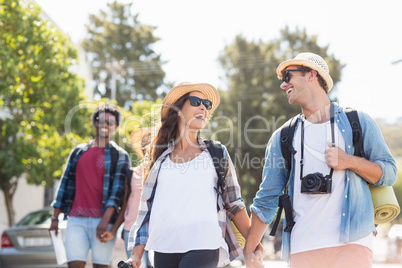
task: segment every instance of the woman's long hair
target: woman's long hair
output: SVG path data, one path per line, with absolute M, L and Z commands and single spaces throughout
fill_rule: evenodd
M 145 182 L 155 162 L 168 147 L 169 141 L 173 139 L 175 141 L 180 140 L 179 125 L 179 120 L 182 120 L 179 116 L 179 112 L 182 108 L 186 100 L 190 93 L 186 93 L 177 100 L 173 105 L 168 108 L 169 109 L 165 117 L 161 119 L 160 126 L 155 137 L 153 139 L 150 145 L 149 152 L 144 163 L 145 164 L 144 177 L 144 182 Z

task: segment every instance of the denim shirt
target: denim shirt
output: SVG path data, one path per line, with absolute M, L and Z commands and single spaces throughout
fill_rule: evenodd
M 366 236 L 375 230 L 374 219 L 374 210 L 370 191 L 368 186 L 368 182 L 352 171 L 346 169 L 344 197 L 342 204 L 340 233 L 339 242 L 350 243 Z M 274 132 L 267 145 L 265 157 L 265 163 L 262 176 L 262 182 L 250 209 L 266 224 L 270 224 L 277 212 L 279 196 L 283 193 L 286 185 L 287 172 L 281 150 L 280 134 L 281 128 Z M 397 178 L 397 170 L 396 163 L 386 144 L 379 128 L 373 119 L 368 114 L 358 111 L 359 120 L 362 128 L 364 142 L 365 158 L 379 164 L 382 170 L 382 175 L 379 181 L 373 185 L 380 186 L 392 186 L 395 182 Z M 352 129 L 346 115 L 341 107 L 334 103 L 335 107 L 335 121 L 345 140 L 345 150 L 350 156 L 354 154 L 353 138 Z M 290 232 L 283 232 L 282 249 L 282 258 L 288 261 L 290 258 Z M 288 193 L 293 204 L 294 182 L 295 172 L 293 167 L 296 165 L 293 157 L 292 167 L 289 180 L 289 189 Z M 301 121 L 300 115 L 298 118 L 297 127 Z

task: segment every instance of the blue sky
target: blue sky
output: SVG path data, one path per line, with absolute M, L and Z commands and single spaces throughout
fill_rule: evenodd
M 329 51 L 346 65 L 343 71 L 342 81 L 337 86 L 341 106 L 350 106 L 367 112 L 375 118 L 383 118 L 391 122 L 402 115 L 401 103 L 402 91 L 402 63 L 390 64 L 394 61 L 402 59 L 402 21 L 400 0 L 379 1 L 361 0 L 315 1 L 311 0 L 299 1 L 292 0 L 284 1 L 254 0 L 247 1 L 233 0 L 205 0 L 201 1 L 183 0 L 138 0 L 133 2 L 133 13 L 139 13 L 140 22 L 158 27 L 154 34 L 162 38 L 155 47 L 156 52 L 162 54 L 162 59 L 169 62 L 164 66 L 168 81 L 183 82 L 181 81 L 207 82 L 217 86 L 223 86 L 222 75 L 217 59 L 226 44 L 230 44 L 238 33 L 249 39 L 268 41 L 279 36 L 280 29 L 287 25 L 292 29 L 305 27 L 309 35 L 317 35 L 319 45 L 329 45 Z M 84 36 L 89 14 L 97 14 L 100 8 L 106 10 L 106 4 L 111 0 L 35 0 L 64 32 L 68 33 L 77 44 Z M 120 0 L 126 4 L 131 1 Z

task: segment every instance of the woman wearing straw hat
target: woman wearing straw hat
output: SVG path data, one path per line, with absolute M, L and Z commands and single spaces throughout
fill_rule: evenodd
M 233 164 L 225 147 L 223 153 L 229 164 L 229 169 L 225 178 L 226 184 L 226 189 L 223 193 L 223 198 L 226 208 L 217 211 L 217 195 L 215 189 L 217 182 L 217 175 L 204 141 L 200 138 L 200 132 L 206 124 L 208 119 L 219 104 L 219 95 L 217 90 L 211 85 L 203 83 L 199 84 L 182 83 L 171 89 L 162 102 L 161 113 L 161 123 L 152 142 L 145 169 L 145 179 L 138 217 L 131 229 L 128 244 L 128 249 L 133 249 L 131 257 L 128 261 L 135 267 L 139 267 L 142 254 L 146 250 L 154 250 L 154 268 L 172 267 L 189 268 L 224 266 L 238 256 L 242 252 L 226 219 L 226 215 L 232 220 L 244 237 L 249 229 L 249 219 L 242 199 Z M 260 254 L 259 259 L 262 263 Z

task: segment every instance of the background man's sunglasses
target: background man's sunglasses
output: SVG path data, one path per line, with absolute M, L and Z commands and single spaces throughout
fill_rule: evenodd
M 302 72 L 304 70 L 296 69 L 288 69 L 290 70 L 286 70 L 283 76 L 282 81 L 283 82 L 288 83 L 290 81 L 291 77 L 290 72 L 294 71 L 298 71 Z
M 191 105 L 195 107 L 197 107 L 201 105 L 201 101 L 207 110 L 211 110 L 212 108 L 212 102 L 206 99 L 202 99 L 198 97 L 192 96 L 190 96 L 186 98 L 187 101 L 187 99 L 189 100 Z
M 104 119 L 97 119 L 97 123 L 100 125 L 102 125 L 106 123 L 108 126 L 114 126 L 116 123 L 116 121 L 112 120 L 108 121 Z

